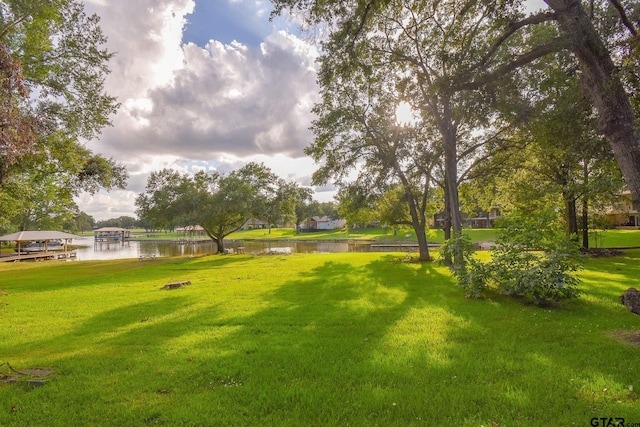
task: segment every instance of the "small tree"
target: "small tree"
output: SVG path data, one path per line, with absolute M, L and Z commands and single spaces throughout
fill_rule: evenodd
M 308 188 L 303 187 L 299 187 L 295 189 L 295 196 L 294 194 L 295 204 L 294 209 L 295 217 L 296 233 L 299 232 L 299 227 L 302 222 L 309 216 L 309 210 L 310 202 L 312 199 L 312 191 Z
M 172 228 L 177 225 L 176 222 L 177 215 L 176 208 L 181 205 L 176 201 L 180 196 L 178 189 L 185 178 L 181 176 L 179 172 L 171 169 L 163 169 L 157 172 L 153 172 L 148 176 L 145 192 L 139 194 L 135 199 L 136 213 L 140 219 L 144 219 L 150 229 L 165 229 Z
M 362 188 L 364 187 L 357 181 L 339 189 L 336 198 L 338 202 L 339 212 L 340 218 L 345 219 L 347 223 L 347 230 L 364 226 L 375 220 L 380 220 L 380 215 L 376 208 L 376 203 L 375 196 L 371 195 L 367 188 Z
M 273 192 L 268 196 L 265 208 L 264 219 L 268 221 L 269 235 L 271 232 L 271 225 L 278 227 L 280 223 L 283 225 L 291 223 L 298 220 L 298 206 L 305 203 L 305 201 L 311 198 L 310 190 L 301 187 L 294 181 L 289 182 L 280 178 L 277 182 Z

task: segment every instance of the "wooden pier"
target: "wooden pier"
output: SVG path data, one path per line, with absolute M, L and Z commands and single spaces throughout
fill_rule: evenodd
M 15 255 L 5 256 L 0 257 L 0 262 L 15 262 L 31 260 L 38 261 L 42 260 L 46 260 L 67 259 L 76 257 L 76 251 L 70 251 L 68 252 L 44 252 Z

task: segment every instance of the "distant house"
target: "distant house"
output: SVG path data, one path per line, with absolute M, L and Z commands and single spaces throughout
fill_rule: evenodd
M 252 218 L 246 221 L 240 229 L 242 230 L 261 229 L 265 229 L 269 228 L 269 225 L 268 221 Z
M 612 227 L 627 228 L 640 228 L 640 217 L 638 211 L 633 206 L 631 199 L 631 193 L 628 191 L 623 193 L 618 203 L 611 206 L 606 210 L 605 217 L 606 224 Z
M 320 216 L 314 216 L 307 219 L 304 223 L 300 224 L 300 231 L 316 231 L 327 230 L 342 229 L 346 224 L 346 220 L 340 219 L 335 220 L 330 218 L 326 216 L 318 217 Z
M 499 208 L 492 208 L 490 212 L 481 212 L 473 216 L 463 212 L 461 214 L 463 223 L 465 227 L 474 228 L 493 228 L 497 219 L 501 218 L 501 212 Z M 432 228 L 443 229 L 445 222 L 445 212 L 442 211 L 434 215 Z
M 492 208 L 490 212 L 484 212 L 468 219 L 468 224 L 470 228 L 493 228 L 497 219 L 501 217 L 501 213 L 500 209 L 496 208 Z

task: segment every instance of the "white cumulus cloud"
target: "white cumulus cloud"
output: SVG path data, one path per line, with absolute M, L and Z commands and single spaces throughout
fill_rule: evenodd
M 260 160 L 284 178 L 308 182 L 314 163 L 303 155 L 303 149 L 313 138 L 308 128 L 312 119 L 311 109 L 317 98 L 315 59 L 319 56 L 315 46 L 291 33 L 276 29 L 257 46 L 247 46 L 235 41 L 227 44 L 212 39 L 204 48 L 191 43 L 183 44 L 182 35 L 189 14 L 194 11 L 195 3 L 191 0 L 138 0 L 131 2 L 100 0 L 85 0 L 87 11 L 101 16 L 101 26 L 108 38 L 108 48 L 116 54 L 110 64 L 111 72 L 107 81 L 107 91 L 118 98 L 121 108 L 113 118 L 113 127 L 106 128 L 99 140 L 88 142 L 89 147 L 126 165 L 131 177 L 126 191 L 100 192 L 94 196 L 84 195 L 77 199 L 81 209 L 99 220 L 127 214 L 133 216 L 135 195 L 144 189 L 146 178 L 151 171 L 167 167 L 186 172 L 204 169 L 230 170 L 250 161 Z

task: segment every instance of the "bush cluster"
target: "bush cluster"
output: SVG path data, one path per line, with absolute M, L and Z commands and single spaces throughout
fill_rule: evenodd
M 468 240 L 463 237 L 453 240 L 444 247 L 443 252 L 462 254 L 462 262 L 454 266 L 453 273 L 458 284 L 465 288 L 469 297 L 478 297 L 483 289 L 488 286 L 494 287 L 506 295 L 525 298 L 536 304 L 544 304 L 578 297 L 581 292 L 578 288 L 580 283 L 575 273 L 582 265 L 578 246 L 553 220 L 553 213 L 544 212 L 531 215 L 516 212 L 504 218 L 499 225 L 497 244 L 492 251 L 492 260 L 484 264 L 473 256 L 474 251 Z

